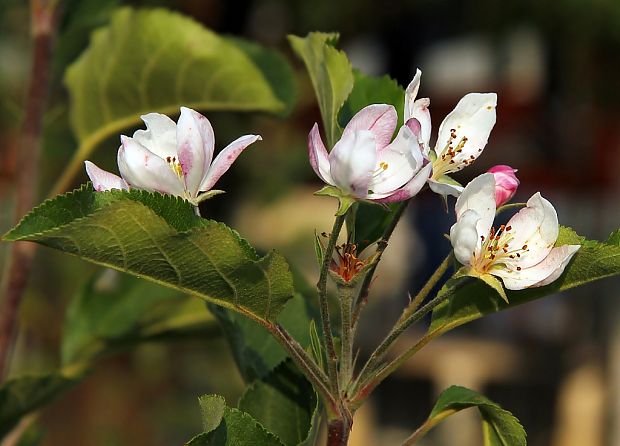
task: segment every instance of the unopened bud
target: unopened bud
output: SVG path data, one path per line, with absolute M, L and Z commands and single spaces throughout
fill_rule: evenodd
M 498 207 L 509 201 L 515 194 L 520 183 L 515 174 L 518 171 L 507 165 L 497 165 L 486 171 L 494 175 L 496 187 L 495 188 L 495 192 L 496 206 Z

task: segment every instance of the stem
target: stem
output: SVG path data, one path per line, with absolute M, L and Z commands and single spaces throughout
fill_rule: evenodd
M 52 0 L 31 0 L 31 30 L 33 42 L 32 62 L 18 153 L 15 215 L 19 218 L 30 210 L 35 204 L 39 173 L 39 161 L 41 149 L 43 118 L 50 80 L 52 48 L 57 21 L 58 1 Z M 0 313 L 0 382 L 6 374 L 16 330 L 18 313 L 36 249 L 36 244 L 17 242 L 11 246 L 8 256 L 3 283 L 3 293 L 4 299 Z
M 352 323 L 352 305 L 355 289 L 356 288 L 344 285 L 339 285 L 338 289 L 341 311 L 341 346 L 340 369 L 340 387 L 346 394 L 346 390 L 351 381 L 353 369 L 353 341 L 352 336 L 353 332 Z
M 391 361 L 377 372 L 372 378 L 367 380 L 355 388 L 356 392 L 351 401 L 351 405 L 353 409 L 358 408 L 371 392 L 386 378 L 397 369 L 412 356 L 415 354 L 436 337 L 462 324 L 462 321 L 454 321 L 454 322 L 442 325 L 431 331 L 426 333 L 423 337 L 419 339 L 417 343 Z
M 352 425 L 352 422 L 348 420 L 337 419 L 329 422 L 328 425 L 327 446 L 345 446 L 347 445 Z
M 376 370 L 380 363 L 384 358 L 387 351 L 395 341 L 409 326 L 418 321 L 440 304 L 450 298 L 463 286 L 466 281 L 462 281 L 450 288 L 444 293 L 438 295 L 426 304 L 414 312 L 400 318 L 398 322 L 382 342 L 371 355 L 359 375 L 357 382 L 359 385 L 355 386 L 355 392 L 360 387 L 365 387 L 368 376 Z
M 336 217 L 323 258 L 323 263 L 321 267 L 319 280 L 317 284 L 318 295 L 321 313 L 321 319 L 323 331 L 323 339 L 324 347 L 327 353 L 328 372 L 331 388 L 334 394 L 339 394 L 337 366 L 338 358 L 335 351 L 333 337 L 330 320 L 327 295 L 327 283 L 328 273 L 339 234 L 342 228 L 345 219 L 344 215 Z
M 426 420 L 417 430 L 402 443 L 402 446 L 410 446 L 416 443 L 420 439 L 431 429 L 446 418 L 455 413 L 459 410 L 449 409 L 451 410 L 446 410 L 434 417 Z
M 312 384 L 316 391 L 321 395 L 324 402 L 333 411 L 337 411 L 339 406 L 336 400 L 330 390 L 330 383 L 328 377 L 318 366 L 299 343 L 279 324 L 267 324 L 266 327 L 289 353 L 296 364 Z
M 408 305 L 397 322 L 397 325 L 402 322 L 412 314 L 421 304 L 445 273 L 451 263 L 452 257 L 452 251 L 442 262 L 428 280 L 412 301 Z
M 375 271 L 383 253 L 387 247 L 390 238 L 408 205 L 411 200 L 407 200 L 400 203 L 396 209 L 393 217 L 385 231 L 382 237 L 377 244 L 376 254 L 377 258 L 374 264 L 368 271 L 360 288 L 360 292 L 357 299 L 354 304 L 353 317 L 353 329 L 355 330 L 361 311 L 368 299 L 370 287 L 372 283 Z

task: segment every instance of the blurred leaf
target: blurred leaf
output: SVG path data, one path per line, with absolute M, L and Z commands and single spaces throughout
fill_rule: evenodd
M 223 308 L 209 305 L 210 309 L 220 322 L 225 335 L 231 346 L 234 357 L 242 377 L 248 383 L 266 376 L 279 364 L 289 357 L 287 353 L 267 330 L 255 322 Z M 305 298 L 297 294 L 287 304 L 278 317 L 277 322 L 285 328 L 304 348 L 310 345 L 310 336 L 308 328 L 313 317 L 314 311 Z
M 608 277 L 620 274 L 620 241 L 614 232 L 610 239 L 611 243 L 606 243 L 584 239 L 569 228 L 561 227 L 556 246 L 568 244 L 582 244 L 580 248 L 566 268 L 561 277 L 549 285 L 517 291 L 505 290 L 509 303 L 503 302 L 501 298 L 481 281 L 476 281 L 466 285 L 458 291 L 450 301 L 440 305 L 434 311 L 430 329 L 453 328 L 492 313 L 504 310 L 546 296 Z
M 225 412 L 226 405 L 224 398 L 218 395 L 202 395 L 199 399 L 203 423 L 203 432 L 208 433 L 217 428 L 220 424 Z
M 441 393 L 425 424 L 430 428 L 447 417 L 461 410 L 477 406 L 482 418 L 484 442 L 484 446 L 526 446 L 526 434 L 520 423 L 510 412 L 503 409 L 498 405 L 480 394 L 464 387 L 452 386 Z
M 83 370 L 74 369 L 73 371 L 59 372 L 37 375 L 25 375 L 4 382 L 0 388 L 0 438 L 7 434 L 19 421 L 22 416 L 39 407 L 49 402 L 59 394 L 76 384 L 83 377 Z
M 62 22 L 60 26 L 60 30 L 54 50 L 54 71 L 59 73 L 82 52 L 88 43 L 88 38 L 93 29 L 101 26 L 107 23 L 115 8 L 120 5 L 121 0 L 66 0 L 63 9 Z
M 306 440 L 311 429 L 313 413 L 317 403 L 316 395 L 310 383 L 297 370 L 290 360 L 289 360 L 281 364 L 263 379 L 254 381 L 246 390 L 239 402 L 238 408 L 252 416 L 268 430 L 277 436 L 285 446 L 296 446 Z
M 189 18 L 164 9 L 140 10 L 121 8 L 113 14 L 109 25 L 94 32 L 89 46 L 67 70 L 65 81 L 70 94 L 71 106 L 70 114 L 72 126 L 79 140 L 78 151 L 58 183 L 57 189 L 69 182 L 99 143 L 124 129 L 138 124 L 140 115 L 151 112 L 178 114 L 181 105 L 201 110 L 254 111 L 283 113 L 290 109 L 294 100 L 294 89 L 291 70 L 286 61 L 272 51 L 235 39 L 223 38 Z
M 338 114 L 353 87 L 354 82 L 351 65 L 345 53 L 334 47 L 338 39 L 338 35 L 334 33 L 311 32 L 304 38 L 292 35 L 288 36 L 292 48 L 303 61 L 306 67 L 316 94 L 323 121 L 329 147 L 333 146 L 340 136 L 341 130 L 338 124 Z
M 404 117 L 404 90 L 397 82 L 386 75 L 379 77 L 368 76 L 356 69 L 353 70 L 354 78 L 354 85 L 351 92 L 339 113 L 338 118 L 340 124 L 343 128 L 356 113 L 365 107 L 371 104 L 389 104 L 394 106 L 398 115 L 398 122 L 402 124 Z
M 154 338 L 187 336 L 192 334 L 205 336 L 210 333 L 219 332 L 216 321 L 198 300 L 168 288 L 110 270 L 106 270 L 89 281 L 72 300 L 68 308 L 63 331 L 62 350 L 62 360 L 64 365 L 78 361 L 87 361 L 108 350 Z
M 76 255 L 92 262 L 123 271 L 199 297 L 205 300 L 237 311 L 262 323 L 275 320 L 293 294 L 292 276 L 284 257 L 273 251 L 259 259 L 250 245 L 224 224 L 200 218 L 192 214 L 192 205 L 176 197 L 136 190 L 124 191 L 94 192 L 89 184 L 80 189 L 47 201 L 32 211 L 10 232 L 3 237 L 7 240 L 29 240 Z
M 223 416 L 218 426 L 213 430 L 198 435 L 188 442 L 185 446 L 283 446 L 276 436 L 269 432 L 257 421 L 249 415 L 237 409 L 224 407 Z M 208 427 L 212 426 L 212 422 L 217 418 L 213 417 L 208 423 Z

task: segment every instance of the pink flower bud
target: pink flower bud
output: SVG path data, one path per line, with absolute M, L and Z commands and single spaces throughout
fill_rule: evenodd
M 498 207 L 509 201 L 515 194 L 520 183 L 515 174 L 518 171 L 507 165 L 497 165 L 486 171 L 494 175 L 496 187 L 495 188 L 495 194 L 496 206 Z

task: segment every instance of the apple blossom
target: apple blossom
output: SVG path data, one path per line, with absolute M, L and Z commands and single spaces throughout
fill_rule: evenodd
M 452 112 L 448 114 L 440 125 L 434 149 L 430 149 L 431 120 L 429 111 L 430 99 L 426 98 L 416 99 L 420 85 L 421 71 L 417 70 L 415 76 L 405 91 L 405 122 L 411 127 L 416 126 L 420 128 L 420 142 L 424 148 L 424 154 L 429 156 L 432 160 L 432 175 L 429 179 L 429 185 L 432 190 L 443 195 L 451 195 L 458 196 L 464 188 L 446 175 L 456 172 L 473 163 L 483 151 L 496 120 L 497 95 L 493 93 L 469 93 L 460 100 Z
M 244 149 L 261 138 L 257 135 L 245 135 L 235 140 L 226 147 L 213 159 L 215 140 L 213 129 L 208 119 L 192 109 L 181 107 L 181 112 L 177 124 L 164 114 L 152 113 L 141 116 L 148 129 L 134 132 L 133 137 L 121 136 L 121 145 L 118 151 L 117 161 L 121 177 L 100 169 L 90 161 L 86 161 L 86 170 L 96 190 L 137 188 L 180 196 L 196 206 L 199 202 L 220 191 L 211 190 L 215 183 L 228 169 Z
M 495 184 L 495 194 L 496 206 L 499 207 L 510 200 L 515 194 L 520 183 L 515 174 L 518 171 L 507 165 L 495 165 L 486 172 L 494 174 Z
M 308 136 L 309 157 L 312 167 L 318 176 L 326 183 L 337 188 L 343 196 L 355 199 L 362 199 L 385 203 L 405 200 L 417 194 L 430 174 L 431 166 L 423 155 L 416 130 L 404 125 L 400 128 L 396 137 L 391 142 L 397 123 L 397 113 L 393 106 L 385 104 L 372 104 L 359 111 L 346 126 L 340 139 L 328 154 L 320 135 L 316 122 Z
M 554 247 L 559 233 L 559 226 L 556 212 L 553 206 L 537 192 L 528 201 L 526 206 L 513 216 L 507 223 L 496 228 L 492 226 L 496 211 L 495 194 L 496 183 L 493 174 L 486 173 L 476 178 L 467 185 L 457 200 L 455 207 L 457 220 L 450 230 L 450 238 L 456 259 L 468 268 L 468 275 L 477 276 L 484 280 L 489 274 L 501 278 L 506 289 L 517 290 L 549 284 L 558 278 L 581 245 L 566 245 Z

